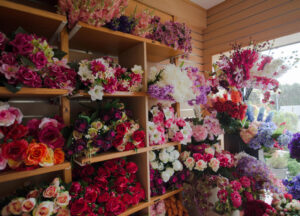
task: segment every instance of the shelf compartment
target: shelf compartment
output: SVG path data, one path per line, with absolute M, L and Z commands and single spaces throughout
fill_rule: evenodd
M 71 31 L 69 35 L 70 44 L 70 48 L 75 49 L 96 52 L 102 53 L 104 55 L 112 55 L 117 56 L 140 43 L 146 43 L 147 51 L 147 60 L 151 62 L 159 62 L 175 56 L 183 55 L 183 51 L 176 50 L 159 42 L 137 36 L 117 31 L 114 31 L 104 27 L 96 27 L 82 22 L 78 22 L 78 23 Z
M 0 87 L 0 97 L 4 98 L 19 97 L 44 97 L 44 98 L 60 96 L 64 96 L 68 95 L 68 91 L 64 89 L 57 89 L 39 88 L 32 88 L 22 87 L 18 92 L 14 93 L 10 91 L 5 87 Z
M 127 216 L 137 212 L 143 209 L 148 207 L 149 206 L 149 202 L 140 202 L 139 204 L 129 207 L 126 211 L 119 215 L 120 216 Z
M 130 92 L 122 91 L 118 91 L 116 92 L 111 94 L 109 93 L 104 93 L 104 97 L 146 97 L 147 95 L 147 93 L 145 92 Z M 90 98 L 90 95 L 86 92 L 82 90 L 80 90 L 80 91 L 71 97 L 72 98 Z
M 183 191 L 183 188 L 181 188 L 176 190 L 170 191 L 162 195 L 158 196 L 151 197 L 150 204 L 151 205 L 152 205 L 160 201 L 161 200 L 167 199 L 168 198 L 179 193 Z
M 93 156 L 90 158 L 86 157 L 82 157 L 75 159 L 75 161 L 78 165 L 82 166 L 86 164 L 95 163 L 112 159 L 120 158 L 138 154 L 143 153 L 149 151 L 149 147 L 143 147 L 145 148 L 140 148 L 136 150 L 125 151 L 121 152 L 108 152 L 100 153 L 97 155 Z
M 70 162 L 64 162 L 64 163 L 56 165 L 50 167 L 46 167 L 38 168 L 33 170 L 23 171 L 10 171 L 0 174 L 0 183 L 9 182 L 7 181 L 12 181 L 29 177 L 40 175 L 53 172 L 60 171 L 67 169 L 71 169 L 71 165 Z
M 166 148 L 172 146 L 176 147 L 177 146 L 181 144 L 177 142 L 168 142 L 170 143 L 161 144 L 163 145 L 158 145 L 150 146 L 150 150 L 152 150 L 152 151 L 161 149 Z
M 16 30 L 18 27 L 22 27 L 25 30 L 30 33 L 34 33 L 40 36 L 46 37 L 51 43 L 56 39 L 58 34 L 63 28 L 66 25 L 67 21 L 65 16 L 54 13 L 47 11 L 35 8 L 9 1 L 5 0 L 0 0 L 0 26 L 1 26 L 0 30 L 6 32 L 4 33 L 9 33 Z

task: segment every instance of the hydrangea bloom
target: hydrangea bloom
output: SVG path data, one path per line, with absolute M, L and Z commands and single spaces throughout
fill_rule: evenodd
M 290 153 L 290 157 L 293 158 L 297 159 L 298 161 L 300 158 L 300 133 L 295 133 L 293 136 L 292 140 L 291 141 L 288 145 L 288 146 Z

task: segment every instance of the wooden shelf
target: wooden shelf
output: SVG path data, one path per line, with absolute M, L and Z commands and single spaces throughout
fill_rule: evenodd
M 181 144 L 177 142 L 170 142 L 165 144 L 159 145 L 150 146 L 150 150 L 153 150 L 151 151 L 156 150 L 157 150 L 165 148 L 172 146 L 177 146 Z
M 170 191 L 162 195 L 158 196 L 151 197 L 150 203 L 152 203 L 149 205 L 152 205 L 157 202 L 161 200 L 163 200 L 168 198 L 179 193 L 183 191 L 183 188 L 178 189 L 173 191 Z
M 105 93 L 104 92 L 104 97 L 146 97 L 147 95 L 147 93 L 145 92 L 128 92 L 122 91 L 118 91 L 114 93 L 113 94 Z M 82 90 L 79 91 L 79 92 L 72 96 L 70 97 L 73 98 L 90 98 L 90 95 L 86 92 Z
M 0 30 L 6 33 L 10 33 L 14 31 L 19 27 L 21 27 L 28 32 L 38 34 L 36 35 L 45 37 L 52 42 L 57 38 L 58 34 L 63 28 L 67 22 L 66 17 L 58 14 L 39 9 L 34 8 L 24 5 L 9 1 L 5 0 L 0 0 Z
M 143 147 L 145 148 L 140 148 L 136 150 L 125 151 L 121 152 L 108 152 L 100 153 L 97 155 L 90 157 L 92 158 L 84 157 L 78 158 L 74 161 L 78 164 L 82 166 L 89 163 L 95 163 L 112 159 L 120 158 L 138 154 L 141 153 L 143 153 L 149 151 L 149 147 Z
M 18 91 L 19 92 L 13 93 L 6 88 L 4 87 L 0 87 L 0 97 L 4 98 L 17 97 L 50 97 L 63 96 L 68 95 L 68 91 L 63 89 L 57 89 L 39 88 L 31 88 L 23 87 Z
M 127 209 L 126 211 L 119 215 L 120 216 L 127 216 L 131 214 L 135 213 L 143 209 L 148 207 L 149 206 L 149 202 L 140 202 L 140 203 Z
M 71 164 L 68 162 L 64 162 L 64 163 L 56 165 L 49 167 L 38 168 L 33 170 L 23 171 L 10 171 L 3 173 L 0 174 L 0 183 L 11 181 L 28 177 L 35 176 L 52 172 L 61 171 L 59 170 L 71 169 Z
M 104 27 L 95 27 L 82 22 L 78 22 L 78 23 L 73 29 L 70 33 L 70 48 L 89 51 L 102 53 L 104 55 L 114 55 L 116 56 L 140 43 L 146 43 L 147 49 L 147 60 L 153 62 L 158 62 L 173 57 L 184 54 L 181 50 L 176 50 L 161 43 L 137 36 L 117 31 L 114 31 Z

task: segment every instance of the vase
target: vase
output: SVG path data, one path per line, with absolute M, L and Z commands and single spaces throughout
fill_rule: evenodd
M 243 212 L 239 210 L 234 210 L 231 214 L 231 216 L 243 216 Z
M 225 133 L 227 134 L 224 134 L 224 149 L 234 154 L 237 153 L 241 152 L 243 151 L 252 156 L 258 159 L 259 153 L 258 155 L 259 150 L 255 150 L 251 148 L 247 147 L 247 143 L 246 145 L 241 138 L 239 133 L 235 133 L 231 134 Z
M 273 168 L 271 168 L 272 173 L 274 174 L 276 178 L 281 179 L 285 179 L 287 176 L 288 169 L 286 168 L 279 169 Z

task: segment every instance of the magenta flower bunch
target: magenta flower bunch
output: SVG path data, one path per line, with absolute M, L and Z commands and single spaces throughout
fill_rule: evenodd
M 24 85 L 28 87 L 37 88 L 43 87 L 61 89 L 67 89 L 70 93 L 74 90 L 76 83 L 76 72 L 67 65 L 65 60 L 58 60 L 58 56 L 46 40 L 33 34 L 21 33 L 16 33 L 14 37 L 10 39 L 4 33 L 0 32 L 0 73 L 2 84 L 8 87 L 12 90 L 17 91 L 17 89 L 11 87 L 13 86 L 20 86 Z

